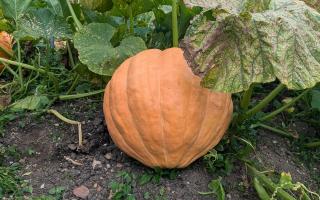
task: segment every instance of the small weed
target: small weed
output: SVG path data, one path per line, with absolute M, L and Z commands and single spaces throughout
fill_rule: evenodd
M 2 113 L 0 117 L 0 137 L 3 137 L 5 135 L 5 131 L 4 128 L 7 123 L 17 118 L 19 116 L 15 114 L 8 111 L 4 111 L 2 112 L 1 110 Z
M 155 200 L 166 200 L 167 198 L 165 196 L 165 188 L 162 186 L 159 191 L 159 194 L 155 196 Z
M 24 121 L 19 121 L 18 124 L 19 128 L 24 128 L 26 125 Z
M 199 194 L 204 195 L 215 195 L 217 198 L 217 200 L 224 200 L 225 198 L 225 192 L 221 182 L 222 178 L 220 176 L 220 178 L 213 180 L 208 184 L 208 189 L 211 191 L 205 192 L 199 192 Z
M 26 153 L 28 156 L 32 156 L 37 152 L 34 150 L 30 147 L 28 147 L 26 151 Z
M 171 180 L 175 179 L 177 176 L 177 170 L 173 169 L 165 169 L 155 168 L 155 169 L 151 171 L 151 170 L 145 173 L 141 176 L 139 177 L 138 182 L 140 185 L 144 185 L 147 183 L 152 182 L 158 184 L 160 183 L 161 178 L 168 178 Z
M 20 159 L 21 155 L 22 154 L 18 151 L 16 146 L 11 146 L 7 147 L 3 146 L 0 143 L 0 166 L 4 164 L 3 163 L 5 159 L 9 159 L 11 158 L 15 160 L 16 160 Z
M 150 200 L 151 196 L 149 192 L 145 192 L 144 195 L 144 199 L 148 200 L 149 198 Z
M 134 200 L 136 199 L 134 195 L 133 194 L 133 188 L 135 176 L 130 174 L 127 172 L 121 172 L 116 176 L 120 177 L 121 181 L 120 183 L 118 182 L 112 181 L 110 185 L 110 187 L 113 193 L 114 193 L 112 199 L 115 200 Z
M 52 140 L 52 142 L 56 143 L 60 141 L 62 136 L 62 134 L 61 133 L 53 132 L 55 133 L 50 133 L 50 137 Z
M 54 197 L 55 200 L 59 200 L 62 199 L 64 191 L 65 191 L 65 188 L 61 186 L 56 186 L 58 187 L 54 187 L 49 190 L 49 194 L 53 197 Z
M 208 171 L 213 173 L 216 172 L 220 172 L 226 174 L 230 174 L 232 170 L 233 166 L 233 165 L 229 157 L 217 152 L 214 148 L 213 150 L 209 151 L 203 158 L 206 164 L 206 167 Z

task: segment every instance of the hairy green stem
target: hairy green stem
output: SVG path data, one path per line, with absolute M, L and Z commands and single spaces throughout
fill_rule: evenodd
M 46 112 L 53 114 L 58 118 L 64 122 L 67 123 L 74 125 L 77 125 L 78 127 L 78 135 L 79 139 L 78 140 L 80 148 L 83 144 L 83 137 L 81 125 L 81 122 L 77 121 L 71 120 L 65 117 L 57 111 L 53 109 L 50 109 Z
M 312 142 L 304 144 L 305 147 L 310 148 L 316 148 L 320 147 L 320 141 L 316 141 L 318 142 Z
M 86 93 L 77 94 L 71 95 L 60 95 L 59 98 L 61 100 L 70 100 L 80 98 L 91 96 L 105 92 L 104 91 L 104 89 L 99 90 Z
M 172 27 L 173 47 L 177 47 L 179 46 L 178 41 L 179 43 L 178 39 L 179 35 L 178 28 L 178 0 L 172 0 Z
M 47 74 L 47 71 L 43 69 L 34 67 L 34 66 L 19 62 L 13 61 L 8 59 L 2 58 L 0 58 L 0 62 L 2 62 L 13 65 L 27 69 L 36 71 L 40 73 L 43 73 Z
M 22 68 L 23 67 L 19 66 L 18 67 L 19 81 L 22 88 L 23 86 L 23 75 Z M 17 44 L 18 56 L 18 62 L 21 62 L 21 49 L 20 42 L 21 41 L 17 40 Z
M 254 187 L 258 195 L 261 200 L 270 200 L 270 196 L 269 195 L 263 186 L 255 176 L 253 180 Z
M 285 90 L 285 85 L 281 83 L 273 90 L 261 101 L 255 106 L 251 109 L 246 112 L 243 117 L 241 118 L 246 119 L 254 115 L 259 112 L 269 104 L 284 88 Z
M 251 99 L 254 87 L 254 86 L 252 83 L 248 90 L 246 90 L 243 94 L 242 98 L 240 102 L 240 105 L 241 109 L 246 110 L 248 109 Z
M 284 105 L 278 109 L 261 118 L 260 120 L 263 121 L 268 120 L 272 118 L 278 114 L 282 112 L 290 107 L 305 95 L 312 89 L 308 89 L 306 90 L 299 95 L 293 99 L 288 103 Z
M 67 48 L 69 60 L 72 68 L 73 70 L 75 68 L 75 64 L 72 52 L 70 45 L 70 41 L 69 40 L 65 43 L 67 44 Z
M 257 169 L 252 166 L 248 164 L 246 164 L 247 167 L 249 172 L 252 176 L 257 178 L 261 184 L 265 186 L 266 188 L 272 192 L 274 192 L 276 189 L 277 191 L 276 195 L 281 199 L 286 200 L 296 200 L 296 198 L 295 198 L 288 193 L 284 190 L 280 188 L 278 188 L 276 184 L 270 179 L 265 175 L 257 170 Z
M 132 7 L 133 6 L 129 5 L 129 10 L 128 8 L 129 16 L 129 33 L 133 34 L 134 32 L 134 21 Z
M 19 75 L 10 67 L 8 66 L 10 65 L 5 64 L 7 63 L 2 62 L 4 65 L 6 70 L 8 70 L 13 76 L 19 80 Z
M 82 29 L 83 26 L 77 17 L 73 8 L 70 2 L 70 0 L 66 0 L 69 10 L 76 25 L 79 30 Z
M 80 76 L 78 73 L 73 81 L 71 86 L 68 90 L 66 94 L 68 95 L 73 91 L 77 84 L 80 77 Z
M 260 127 L 268 130 L 278 134 L 281 136 L 288 137 L 286 138 L 295 139 L 299 137 L 295 135 L 294 135 L 282 130 L 272 127 L 262 123 L 257 123 L 259 124 L 256 124 L 252 127 Z

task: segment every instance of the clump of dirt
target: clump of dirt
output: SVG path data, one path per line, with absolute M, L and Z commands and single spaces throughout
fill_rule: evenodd
M 82 122 L 85 143 L 85 147 L 80 152 L 76 150 L 77 140 L 77 128 L 58 120 L 55 116 L 48 114 L 38 118 L 30 116 L 17 119 L 7 124 L 5 137 L 0 139 L 0 143 L 6 146 L 14 145 L 22 152 L 35 152 L 30 155 L 25 154 L 19 161 L 22 167 L 21 176 L 29 182 L 33 189 L 33 196 L 46 195 L 51 188 L 61 186 L 65 188 L 63 199 L 78 199 L 73 193 L 73 189 L 79 186 L 85 186 L 90 190 L 87 199 L 107 199 L 112 196 L 110 186 L 112 181 L 119 180 L 117 173 L 125 171 L 140 177 L 150 170 L 121 152 L 113 143 L 107 132 L 103 114 L 101 101 L 97 100 L 84 99 L 76 101 L 57 104 L 53 107 L 67 117 Z M 207 185 L 212 179 L 216 179 L 218 175 L 207 173 L 202 158 L 186 168 L 177 171 L 177 176 L 173 180 L 162 178 L 159 183 L 151 182 L 142 186 L 138 184 L 134 185 L 133 190 L 136 199 L 143 199 L 148 192 L 152 199 L 160 193 L 161 188 L 165 189 L 161 196 L 174 200 L 210 200 L 212 196 L 199 195 L 199 191 L 207 191 Z M 266 167 L 281 172 L 290 172 L 295 180 L 305 183 L 313 188 L 318 187 L 311 177 L 310 171 L 301 163 L 295 162 L 294 155 L 290 152 L 289 144 L 286 139 L 276 136 L 264 131 L 259 131 L 257 149 L 254 157 L 263 162 Z M 257 199 L 255 192 L 249 185 L 246 170 L 242 163 L 237 164 L 233 173 L 228 176 L 222 177 L 228 199 L 246 200 Z M 320 167 L 316 170 L 320 173 Z

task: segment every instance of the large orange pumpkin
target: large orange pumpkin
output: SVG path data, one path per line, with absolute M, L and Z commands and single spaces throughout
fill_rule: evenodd
M 3 58 L 10 58 L 10 54 L 11 55 L 13 54 L 12 45 L 12 38 L 7 32 L 3 31 L 1 31 L 0 34 L 0 57 Z M 2 63 L 0 63 L 0 72 L 2 71 L 4 67 Z M 5 51 L 2 50 L 4 49 Z
M 219 142 L 228 127 L 233 110 L 233 106 L 230 94 L 212 92 L 200 86 L 200 78 L 194 75 L 188 65 L 180 48 L 171 48 L 163 51 L 155 49 L 146 50 L 126 60 L 115 72 L 111 80 L 106 87 L 104 99 L 104 112 L 109 132 L 115 144 L 127 154 L 150 167 L 173 168 L 182 168 L 187 166 L 198 158 L 204 155 Z

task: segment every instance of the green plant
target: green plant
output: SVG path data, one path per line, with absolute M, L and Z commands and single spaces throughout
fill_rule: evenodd
M 271 179 L 261 172 L 259 172 L 256 168 L 249 164 L 247 164 L 248 170 L 252 177 L 254 182 L 254 186 L 261 200 L 270 199 L 274 199 L 277 197 L 281 199 L 288 200 L 294 200 L 298 199 L 295 194 L 291 193 L 291 191 L 294 191 L 299 193 L 299 199 L 320 199 L 320 195 L 316 193 L 311 191 L 303 184 L 299 182 L 295 183 L 292 182 L 292 179 L 290 173 L 288 173 L 282 172 L 278 183 L 274 183 Z M 290 190 L 290 193 L 286 192 Z
M 199 194 L 204 195 L 210 195 L 214 194 L 217 198 L 219 200 L 224 200 L 225 198 L 225 192 L 221 182 L 222 178 L 220 176 L 220 178 L 213 180 L 208 184 L 208 187 L 210 191 L 208 192 L 199 192 Z
M 123 200 L 121 199 L 128 200 L 134 200 L 136 199 L 133 193 L 133 187 L 135 176 L 127 172 L 121 172 L 116 175 L 120 178 L 120 183 L 118 182 L 113 181 L 110 183 L 110 187 L 113 193 L 112 198 L 112 199 L 117 200 Z
M 142 174 L 142 176 L 139 176 L 138 181 L 138 182 L 140 185 L 144 185 L 150 182 L 152 182 L 158 184 L 160 183 L 161 178 L 169 178 L 170 180 L 174 180 L 177 176 L 177 170 L 173 169 L 167 169 L 155 168 L 155 169 L 148 171 Z

